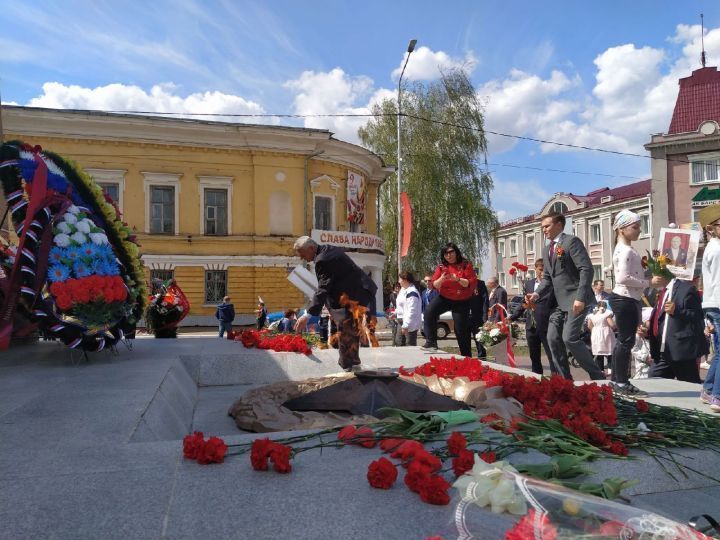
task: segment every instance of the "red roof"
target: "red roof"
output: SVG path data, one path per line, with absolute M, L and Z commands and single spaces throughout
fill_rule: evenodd
M 564 193 L 563 195 L 572 197 L 582 202 L 586 203 L 584 208 L 580 208 L 567 212 L 566 215 L 571 215 L 578 212 L 586 211 L 587 209 L 605 204 L 601 200 L 606 197 L 613 197 L 608 202 L 614 203 L 623 200 L 645 197 L 651 193 L 651 181 L 649 179 L 610 189 L 606 187 L 594 190 L 585 195 L 576 195 L 568 193 Z M 522 223 L 531 222 L 539 219 L 538 213 L 506 221 L 500 224 L 499 229 L 513 226 Z
M 669 129 L 668 134 L 695 132 L 703 121 L 713 120 L 720 123 L 720 74 L 715 67 L 705 67 L 692 72 L 691 76 L 679 80 L 680 88 Z

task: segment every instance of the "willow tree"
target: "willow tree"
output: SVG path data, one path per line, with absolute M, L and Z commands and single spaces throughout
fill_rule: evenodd
M 427 84 L 416 84 L 402 90 L 402 190 L 408 193 L 412 208 L 412 240 L 407 257 L 403 258 L 403 268 L 423 273 L 436 267 L 441 246 L 448 242 L 456 242 L 467 259 L 478 261 L 487 251 L 491 232 L 497 224 L 497 218 L 490 206 L 491 176 L 483 169 L 487 146 L 483 128 L 483 114 L 473 86 L 463 70 L 445 72 L 440 80 Z M 385 100 L 373 107 L 371 120 L 359 130 L 359 137 L 365 146 L 383 157 L 388 166 L 397 164 L 397 104 L 395 100 Z M 381 186 L 380 200 L 381 234 L 386 243 L 386 276 L 393 280 L 397 271 L 397 178 L 393 175 Z

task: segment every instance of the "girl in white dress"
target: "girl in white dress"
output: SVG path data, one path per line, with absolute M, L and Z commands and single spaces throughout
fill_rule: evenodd
M 588 327 L 591 331 L 591 349 L 599 369 L 605 370 L 605 359 L 611 357 L 613 349 L 615 345 L 615 325 L 612 312 L 607 310 L 607 306 L 605 301 L 600 301 L 592 314 L 588 316 L 587 323 Z

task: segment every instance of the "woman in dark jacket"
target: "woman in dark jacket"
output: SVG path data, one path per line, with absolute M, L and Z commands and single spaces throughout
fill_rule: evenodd
M 477 278 L 472 264 L 463 258 L 458 246 L 453 243 L 448 243 L 440 252 L 440 262 L 433 275 L 432 279 L 434 288 L 438 290 L 439 294 L 428 306 L 425 313 L 426 326 L 427 330 L 426 342 L 422 349 L 433 352 L 437 350 L 437 329 L 439 316 L 448 310 L 452 311 L 456 337 L 462 356 L 472 357 L 470 329 L 470 300 L 476 288 Z

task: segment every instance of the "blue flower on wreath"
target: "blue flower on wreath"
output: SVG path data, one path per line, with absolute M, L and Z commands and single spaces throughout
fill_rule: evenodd
M 116 265 L 107 261 L 100 259 L 96 259 L 93 264 L 93 271 L 97 274 L 103 276 L 109 276 L 118 275 L 119 271 Z
M 73 261 L 77 260 L 81 257 L 81 253 L 79 249 L 75 246 L 70 246 L 65 250 L 65 254 L 67 258 Z
M 58 246 L 55 246 L 50 250 L 49 255 L 49 259 L 51 264 L 60 264 L 63 259 L 67 257 L 65 251 L 65 249 Z
M 96 253 L 99 258 L 102 258 L 107 261 L 114 261 L 115 257 L 114 253 L 110 244 L 105 244 L 97 245 L 93 244 L 96 250 Z
M 79 247 L 82 257 L 86 260 L 91 261 L 95 259 L 98 255 L 97 249 L 93 243 L 89 242 Z
M 61 264 L 54 264 L 49 267 L 48 273 L 48 279 L 52 282 L 61 282 L 65 281 L 70 278 L 70 273 L 69 269 L 65 266 Z
M 73 271 L 76 277 L 79 278 L 86 277 L 92 274 L 92 267 L 81 260 L 76 260 L 73 266 Z

